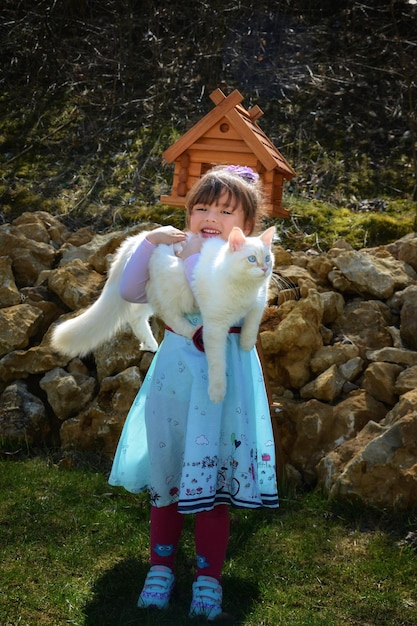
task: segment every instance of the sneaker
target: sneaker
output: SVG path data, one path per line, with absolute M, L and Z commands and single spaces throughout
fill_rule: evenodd
M 222 603 L 222 588 L 219 582 L 215 578 L 207 576 L 198 576 L 197 580 L 193 583 L 193 596 L 189 615 L 190 617 L 199 616 L 205 616 L 210 621 L 214 620 L 222 611 L 221 605 Z
M 151 567 L 146 578 L 142 591 L 137 602 L 137 606 L 141 608 L 151 608 L 164 609 L 168 607 L 171 594 L 175 580 L 171 569 L 165 566 L 158 566 L 156 565 Z

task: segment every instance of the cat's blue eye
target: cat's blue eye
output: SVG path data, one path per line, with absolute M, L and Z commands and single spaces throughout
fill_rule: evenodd
M 256 257 L 255 255 L 251 255 L 248 257 L 248 261 L 251 263 L 255 263 L 256 261 Z
M 272 260 L 271 259 L 270 255 L 266 255 L 265 260 L 266 263 L 268 263 Z

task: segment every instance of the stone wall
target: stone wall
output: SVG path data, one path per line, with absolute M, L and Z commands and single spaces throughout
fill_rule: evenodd
M 334 497 L 354 497 L 379 507 L 408 509 L 417 501 L 417 234 L 413 233 L 390 245 L 356 251 L 340 240 L 327 252 L 290 252 L 276 245 L 275 278 L 260 332 L 267 372 L 275 402 L 274 412 L 289 479 L 295 478 L 310 487 L 317 485 Z M 63 453 L 71 450 L 92 451 L 112 458 L 124 420 L 153 356 L 140 350 L 138 340 L 128 329 L 85 359 L 68 359 L 52 351 L 48 342 L 54 324 L 76 314 L 99 296 L 111 256 L 126 236 L 156 226 L 146 223 L 125 231 L 98 235 L 87 227 L 72 233 L 57 219 L 44 212 L 23 214 L 12 223 L 0 226 L 0 439 L 8 445 L 47 445 L 61 448 Z M 163 331 L 157 319 L 152 322 L 158 338 Z

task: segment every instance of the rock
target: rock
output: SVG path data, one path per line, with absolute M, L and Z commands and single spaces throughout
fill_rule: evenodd
M 26 350 L 16 350 L 8 353 L 0 359 L 0 378 L 5 381 L 8 382 L 18 379 L 27 378 L 32 375 L 38 375 L 56 367 L 65 367 L 69 362 L 69 357 L 58 354 L 51 350 L 50 341 L 50 333 L 53 331 L 50 329 L 44 336 L 40 344 Z
M 322 372 L 333 365 L 340 365 L 358 356 L 359 350 L 357 346 L 352 343 L 345 344 L 339 343 L 331 346 L 324 346 L 315 352 L 310 361 L 311 368 L 313 373 L 318 374 Z
M 417 309 L 417 286 L 411 286 L 404 290 L 403 297 L 403 305 L 401 311 L 401 319 L 400 328 L 401 338 L 405 346 L 413 350 L 417 350 L 417 317 L 416 313 Z
M 274 245 L 273 250 L 275 262 L 275 267 L 278 267 L 282 265 L 292 265 L 292 256 L 290 252 L 279 245 Z
M 99 382 L 106 378 L 126 369 L 130 367 L 138 365 L 140 350 L 140 343 L 136 336 L 131 331 L 127 331 L 119 334 L 111 340 L 95 350 L 94 355 L 97 371 L 97 378 Z
M 417 239 L 414 234 L 408 234 L 397 242 L 397 258 L 405 262 L 413 268 L 417 273 Z
M 331 497 L 336 498 L 346 497 L 359 499 L 368 505 L 380 508 L 399 509 L 407 509 L 413 506 L 417 499 L 417 411 L 412 411 L 390 426 L 381 425 L 377 429 L 371 421 L 355 441 L 355 447 L 351 444 L 350 457 L 346 455 L 340 464 L 343 454 L 340 450 L 332 453 L 320 461 L 318 470 L 319 484 L 327 489 Z
M 279 418 L 286 423 L 285 429 L 281 424 L 280 433 L 286 430 L 286 436 L 282 437 L 282 443 L 288 462 L 301 473 L 305 484 L 314 485 L 316 480 L 315 466 L 326 452 L 334 448 L 330 433 L 334 423 L 333 408 L 325 403 L 313 399 L 301 404 L 293 401 L 282 401 L 283 415 Z
M 333 270 L 334 266 L 333 260 L 325 253 L 320 255 L 309 259 L 306 267 L 308 270 L 317 281 L 319 285 L 324 285 L 329 286 L 329 281 L 328 274 Z M 341 294 L 336 294 L 336 297 L 342 297 L 343 300 L 343 296 Z M 326 293 L 336 293 L 334 292 L 329 292 Z
M 320 333 L 320 327 L 323 310 L 321 298 L 316 291 L 310 290 L 307 298 L 293 302 L 287 302 L 282 305 L 281 322 L 274 330 L 261 332 L 261 338 L 264 351 L 266 355 L 275 355 L 275 359 L 268 359 L 267 364 L 269 376 L 275 381 L 285 387 L 301 388 L 310 378 L 310 358 L 322 345 L 322 339 Z
M 417 389 L 417 365 L 408 368 L 402 371 L 398 376 L 395 383 L 394 392 L 399 396 L 403 395 L 414 389 Z
M 316 466 L 320 459 L 343 443 L 354 438 L 372 418 L 382 419 L 386 413 L 385 405 L 376 401 L 363 390 L 358 390 L 351 393 L 347 399 L 332 407 L 326 403 L 315 400 L 300 403 L 282 398 L 280 400 L 281 410 L 279 414 L 279 430 L 281 434 L 281 440 L 286 458 L 301 474 L 305 482 L 310 485 L 314 485 L 317 479 Z
M 374 350 L 392 345 L 392 338 L 390 333 L 387 329 L 387 325 L 392 325 L 393 320 L 390 310 L 384 303 L 373 300 L 355 300 L 346 304 L 343 314 L 339 316 L 331 326 L 335 334 L 343 335 L 359 348 L 359 353 L 362 358 L 366 358 L 366 352 L 370 349 Z
M 413 365 L 417 364 L 417 352 L 402 348 L 387 347 L 376 350 L 366 350 L 366 358 L 371 361 L 380 361 L 399 364 L 405 366 Z
M 333 244 L 331 248 L 328 253 L 328 255 L 332 258 L 333 258 L 345 251 L 352 251 L 353 249 L 351 245 L 343 239 L 340 239 L 333 243 Z
M 353 358 L 352 358 L 347 361 L 339 366 L 339 371 L 343 379 L 347 382 L 351 382 L 359 377 L 363 370 L 364 361 L 358 356 Z
M 71 264 L 76 260 L 82 261 L 86 265 L 93 267 L 98 273 L 103 273 L 107 270 L 106 255 L 113 254 L 120 244 L 123 238 L 120 232 L 115 232 L 105 235 L 95 235 L 85 243 L 81 245 L 75 245 L 70 242 L 61 247 L 61 255 L 60 267 Z M 98 266 L 94 264 L 93 259 L 99 259 Z
M 328 278 L 334 290 L 338 291 L 348 296 L 353 293 L 356 293 L 348 279 L 344 276 L 342 272 L 336 268 L 334 268 L 328 273 Z
M 74 449 L 98 452 L 104 455 L 110 456 L 114 454 L 126 416 L 141 384 L 141 376 L 138 367 L 131 367 L 114 377 L 103 380 L 100 393 L 95 402 L 78 415 L 63 422 L 60 431 L 61 442 L 63 450 Z
M 55 250 L 52 245 L 46 244 L 40 242 L 32 244 L 33 243 L 26 239 L 21 247 L 13 260 L 13 269 L 16 283 L 21 286 L 32 285 L 36 283 L 37 278 L 41 272 L 50 269 L 54 263 L 56 255 Z
M 26 449 L 27 445 L 33 445 L 44 444 L 50 432 L 50 425 L 46 415 L 45 407 L 39 398 L 30 393 L 25 383 L 20 381 L 9 385 L 3 392 L 0 397 L 0 436 L 1 440 L 9 442 L 15 445 L 21 445 Z
M 109 265 L 109 261 L 116 250 L 127 236 L 135 235 L 145 230 L 149 230 L 155 227 L 155 224 L 147 223 L 143 223 L 135 226 L 124 231 L 115 231 L 102 235 L 95 235 L 91 237 L 86 236 L 86 241 L 80 244 L 73 238 L 68 240 L 67 244 L 61 247 L 61 255 L 60 267 L 71 263 L 75 260 L 80 260 L 87 265 L 91 266 L 95 271 L 102 274 L 106 273 Z
M 322 338 L 323 343 L 324 347 L 329 345 L 333 342 L 334 336 L 332 331 L 328 328 L 322 324 L 320 326 L 320 334 Z
M 89 306 L 99 295 L 101 289 L 105 281 L 104 277 L 82 261 L 76 259 L 62 267 L 50 272 L 48 278 L 48 286 L 61 300 L 70 310 L 77 310 Z
M 16 286 L 12 269 L 12 263 L 10 257 L 4 256 L 0 256 L 0 309 L 18 304 L 21 302 L 21 296 L 19 291 Z
M 317 476 L 318 480 L 317 484 L 324 489 L 327 493 L 335 495 L 339 490 L 334 487 L 352 459 L 369 443 L 385 432 L 387 428 L 371 419 L 366 423 L 361 431 L 353 438 L 340 444 L 327 454 L 321 458 L 316 468 Z
M 82 411 L 93 399 L 96 389 L 97 383 L 95 378 L 79 373 L 70 373 L 61 368 L 57 367 L 48 371 L 40 381 L 40 387 L 46 392 L 49 403 L 58 419 L 63 420 Z
M 398 401 L 398 397 L 395 391 L 395 385 L 397 377 L 403 370 L 402 366 L 392 363 L 376 362 L 370 364 L 367 368 L 364 375 L 363 386 L 372 397 L 388 405 L 392 406 Z
M 300 390 L 300 398 L 307 399 L 315 398 L 331 404 L 341 393 L 343 386 L 346 381 L 341 375 L 337 366 L 333 365 L 316 377 L 316 378 L 305 385 Z
M 42 311 L 37 307 L 26 304 L 22 304 L 0 309 L 0 357 L 16 349 L 24 347 L 28 345 L 31 337 L 36 333 L 42 321 L 43 315 Z
M 371 396 L 363 389 L 358 389 L 350 393 L 346 399 L 335 405 L 333 410 L 335 418 L 338 423 L 345 423 L 346 427 L 342 436 L 334 440 L 334 448 L 356 436 L 364 427 L 370 421 L 374 421 L 379 422 L 386 417 L 386 408 L 384 404 Z
M 47 292 L 43 300 L 38 299 L 40 294 L 34 292 L 36 291 L 43 292 L 43 287 L 30 287 L 21 289 L 21 296 L 25 304 L 30 305 L 38 309 L 42 312 L 42 317 L 40 318 L 40 322 L 35 334 L 30 336 L 35 342 L 42 341 L 43 337 L 47 334 L 52 324 L 64 311 L 56 302 L 51 301 L 50 292 Z
M 42 221 L 37 218 L 37 216 L 33 216 L 32 220 L 26 219 L 25 220 L 23 215 L 14 222 L 15 227 L 14 231 L 17 235 L 21 235 L 34 241 L 49 244 L 51 241 L 48 231 Z M 30 217 L 30 214 L 26 213 L 26 218 Z
M 54 248 L 51 244 L 31 240 L 19 232 L 14 226 L 4 225 L 0 227 L 0 249 L 3 255 L 9 256 L 12 262 L 12 266 L 16 285 L 23 286 L 34 285 L 40 272 L 47 269 L 51 269 L 56 257 L 56 252 Z
M 393 343 L 393 347 L 398 348 L 402 348 L 404 347 L 402 341 L 400 331 L 400 329 L 395 327 L 396 326 L 388 326 L 387 329 L 389 332 L 392 338 Z
M 322 320 L 323 324 L 330 324 L 336 320 L 343 312 L 345 302 L 343 296 L 335 292 L 326 291 L 320 293 L 320 297 L 322 301 L 323 307 L 323 313 Z
M 287 463 L 284 470 L 285 472 L 285 482 L 286 494 L 293 494 L 295 495 L 298 488 L 302 486 L 303 482 L 301 473 L 292 466 L 291 464 Z
M 391 425 L 398 421 L 407 414 L 412 413 L 417 405 L 417 389 L 414 389 L 406 393 L 401 396 L 398 402 L 386 415 L 384 419 L 384 424 Z
M 0 378 L 7 383 L 17 379 L 27 378 L 30 376 L 40 374 L 56 367 L 61 367 L 67 365 L 68 361 L 68 357 L 58 355 L 52 352 L 48 346 L 44 345 L 40 345 L 26 350 L 16 350 L 5 355 L 0 361 Z
M 112 410 L 123 416 L 121 422 L 123 424 L 142 383 L 142 376 L 139 368 L 135 366 L 126 369 L 119 374 L 103 379 L 97 399 L 98 403 L 102 406 L 111 405 Z
M 348 285 L 344 290 L 370 297 L 384 300 L 390 297 L 393 293 L 395 289 L 402 289 L 411 284 L 417 277 L 415 272 L 406 271 L 403 262 L 397 260 L 392 257 L 386 258 L 377 258 L 363 252 L 355 251 L 348 251 L 337 255 L 334 259 L 334 263 L 343 276 L 346 280 Z
M 71 234 L 64 224 L 51 214 L 43 211 L 25 212 L 14 220 L 13 225 L 18 232 L 27 238 L 46 243 L 51 243 L 56 247 L 62 246 Z

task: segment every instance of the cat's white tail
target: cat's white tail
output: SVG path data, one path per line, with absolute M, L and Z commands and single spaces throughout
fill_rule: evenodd
M 127 260 L 142 236 L 138 235 L 125 240 L 118 250 L 110 268 L 109 275 L 102 292 L 97 301 L 81 314 L 56 326 L 52 334 L 51 344 L 55 350 L 71 357 L 84 356 L 110 339 L 128 324 L 142 343 L 142 349 L 156 351 L 158 345 L 152 333 L 148 320 L 153 311 L 149 304 L 136 304 L 128 302 L 122 299 L 119 292 L 120 278 Z

